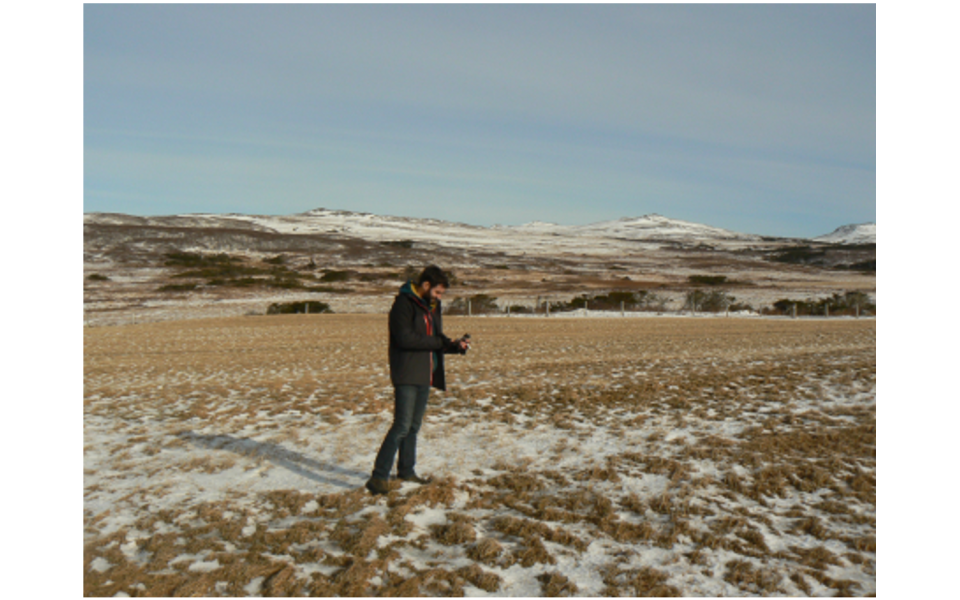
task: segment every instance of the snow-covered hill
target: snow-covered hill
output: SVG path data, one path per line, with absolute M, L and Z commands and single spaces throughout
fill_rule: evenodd
M 566 251 L 622 252 L 627 249 L 652 249 L 665 243 L 738 245 L 761 241 L 760 236 L 735 232 L 706 225 L 668 218 L 656 214 L 574 226 L 537 222 L 516 226 L 500 226 L 484 227 L 438 220 L 378 215 L 320 208 L 299 214 L 279 216 L 227 214 L 196 214 L 156 217 L 138 217 L 126 215 L 95 213 L 85 214 L 85 224 L 246 229 L 294 235 L 327 234 L 360 238 L 370 241 L 394 241 L 405 240 L 451 246 L 486 248 L 512 253 L 535 253 Z
M 668 218 L 657 214 L 652 214 L 639 217 L 625 217 L 617 220 L 600 222 L 581 226 L 566 226 L 537 222 L 507 229 L 519 232 L 534 233 L 547 233 L 558 235 L 609 237 L 634 240 L 668 240 L 686 242 L 702 242 L 722 240 L 758 241 L 760 237 L 756 235 L 739 233 L 706 225 Z
M 813 238 L 814 241 L 844 244 L 865 244 L 876 243 L 876 223 L 865 223 L 863 224 L 853 224 L 841 226 L 829 234 L 823 235 Z
M 703 246 L 729 251 L 794 243 L 800 240 L 742 233 L 653 214 L 582 225 L 566 225 L 537 221 L 517 226 L 496 225 L 488 227 L 431 219 L 390 216 L 320 208 L 293 215 L 191 214 L 146 217 L 111 213 L 89 213 L 84 215 L 84 225 L 98 226 L 196 229 L 209 236 L 212 230 L 259 232 L 284 236 L 324 235 L 333 238 L 352 238 L 372 242 L 412 242 L 458 250 L 502 253 L 515 256 L 553 256 L 566 255 L 611 257 L 680 247 L 693 248 Z M 842 226 L 832 233 L 814 238 L 810 241 L 841 244 L 875 243 L 876 223 Z

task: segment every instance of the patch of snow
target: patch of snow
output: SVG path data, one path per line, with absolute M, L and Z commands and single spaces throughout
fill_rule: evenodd
M 91 563 L 91 569 L 101 573 L 105 572 L 114 566 L 107 560 L 102 557 L 96 557 Z
M 862 224 L 855 224 L 845 225 L 838 228 L 831 233 L 812 238 L 815 241 L 840 244 L 865 244 L 876 243 L 876 223 L 864 223 Z

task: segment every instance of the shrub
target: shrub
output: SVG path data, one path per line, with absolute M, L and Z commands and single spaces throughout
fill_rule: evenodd
M 258 279 L 250 277 L 241 278 L 226 280 L 211 280 L 214 281 L 221 281 L 223 285 L 227 285 L 237 287 L 249 287 L 263 283 L 264 279 Z
M 792 315 L 795 304 L 797 316 L 814 315 L 824 315 L 828 313 L 832 316 L 849 315 L 856 314 L 858 306 L 861 313 L 876 313 L 876 305 L 870 302 L 867 294 L 857 291 L 848 291 L 842 294 L 835 293 L 830 297 L 815 301 L 811 299 L 805 300 L 799 300 L 781 299 L 773 304 L 774 312 L 785 315 Z
M 350 271 L 324 270 L 324 274 L 320 278 L 321 281 L 326 282 L 333 282 L 348 281 L 351 277 L 353 273 Z
M 620 310 L 621 306 L 626 310 L 663 310 L 668 299 L 644 290 L 638 291 L 613 291 L 603 295 L 588 296 L 584 294 L 577 297 L 568 302 L 549 302 L 550 310 L 556 312 L 571 311 L 584 308 L 585 306 L 591 310 Z
M 277 303 L 272 304 L 268 307 L 266 315 L 289 314 L 303 314 L 307 313 L 312 314 L 329 313 L 333 312 L 327 303 L 316 301 L 303 301 L 299 302 Z
M 821 262 L 826 253 L 822 250 L 815 250 L 809 246 L 799 246 L 797 247 L 789 248 L 778 251 L 772 256 L 772 260 L 779 262 L 795 264 L 807 264 Z
M 95 273 L 88 276 L 86 280 L 93 281 L 110 281 L 110 278 L 104 275 L 97 273 Z
M 197 284 L 168 284 L 160 287 L 158 291 L 167 292 L 178 292 L 191 291 L 197 288 Z
M 496 302 L 497 298 L 484 294 L 476 294 L 469 298 L 459 297 L 453 300 L 450 304 L 444 311 L 447 314 L 457 315 L 474 314 L 487 314 L 500 312 L 500 309 Z
M 270 272 L 260 268 L 227 263 L 229 264 L 208 265 L 180 272 L 173 276 L 176 278 L 203 278 L 214 279 L 233 278 L 244 275 L 259 275 L 268 273 Z
M 873 259 L 839 267 L 846 270 L 853 270 L 863 272 L 876 272 L 876 259 Z
M 215 255 L 203 255 L 196 253 L 174 251 L 164 255 L 166 259 L 165 266 L 196 267 L 205 267 L 229 264 L 236 262 L 241 262 L 242 259 L 230 256 L 224 253 L 220 253 Z
M 281 254 L 269 259 L 264 259 L 263 262 L 269 264 L 276 265 L 280 265 L 285 264 L 286 260 L 285 256 Z
M 729 283 L 726 276 L 690 275 L 687 280 L 692 284 L 712 285 L 722 285 L 726 283 Z
M 413 240 L 398 240 L 396 241 L 384 241 L 380 243 L 389 247 L 399 248 L 406 249 L 412 249 L 414 244 Z
M 726 294 L 719 290 L 715 290 L 707 292 L 697 289 L 687 291 L 685 298 L 684 309 L 688 309 L 696 312 L 720 312 L 728 309 L 734 301 L 733 297 Z
M 533 311 L 530 307 L 522 305 L 511 305 L 509 308 L 509 312 L 512 314 L 529 314 L 533 312 Z
M 270 287 L 285 289 L 292 289 L 303 288 L 304 286 L 302 282 L 294 276 L 284 274 L 280 275 L 276 275 L 273 279 L 265 283 Z

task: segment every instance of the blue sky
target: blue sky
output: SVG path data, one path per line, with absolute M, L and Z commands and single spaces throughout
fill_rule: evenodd
M 321 207 L 491 225 L 542 220 L 575 224 L 653 213 L 752 233 L 815 237 L 843 224 L 876 221 L 876 8 L 870 5 L 134 5 L 84 4 L 84 210 L 150 215 L 195 212 L 289 214 Z

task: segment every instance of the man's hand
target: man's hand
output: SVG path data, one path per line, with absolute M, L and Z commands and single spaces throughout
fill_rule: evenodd
M 457 341 L 458 345 L 461 351 L 466 352 L 469 348 L 471 342 L 469 334 L 466 334 Z

